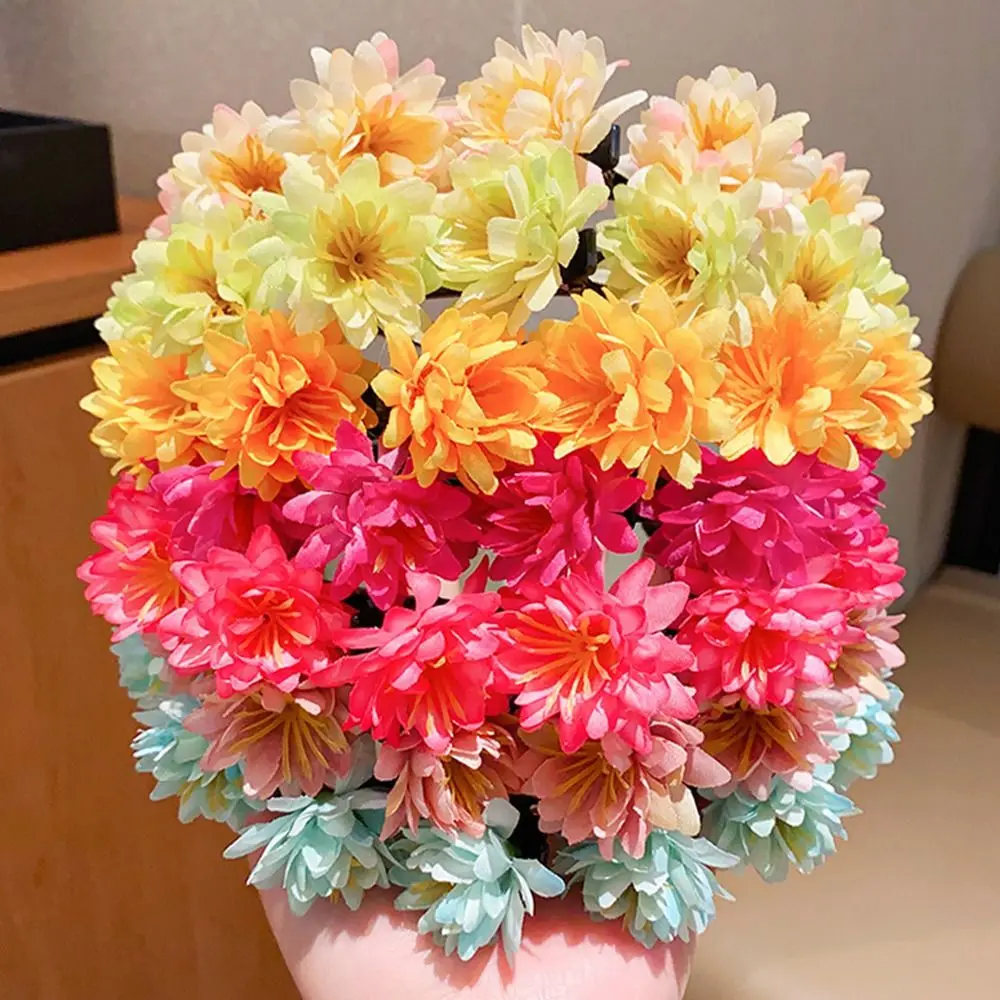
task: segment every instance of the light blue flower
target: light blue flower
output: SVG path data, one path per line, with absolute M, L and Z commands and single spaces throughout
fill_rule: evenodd
M 203 772 L 200 761 L 209 744 L 203 737 L 184 728 L 183 721 L 199 704 L 196 699 L 183 695 L 158 700 L 157 707 L 135 713 L 135 719 L 149 728 L 141 730 L 133 740 L 132 747 L 138 772 L 152 774 L 157 782 L 149 798 L 157 801 L 178 795 L 180 801 L 178 813 L 182 822 L 189 822 L 200 816 L 226 823 L 234 829 L 239 829 L 249 816 L 261 807 L 244 794 L 242 772 L 237 765 L 218 772 Z
M 508 841 L 520 818 L 517 809 L 505 800 L 491 800 L 483 816 L 488 827 L 481 839 L 459 833 L 452 836 L 429 826 L 421 826 L 415 835 L 407 830 L 393 848 L 399 862 L 389 874 L 393 883 L 404 888 L 395 903 L 397 909 L 424 911 L 417 926 L 421 933 L 428 933 L 449 954 L 457 953 L 460 959 L 467 960 L 501 934 L 506 955 L 512 956 L 520 946 L 524 916 L 534 914 L 534 896 L 549 898 L 561 895 L 566 888 L 562 879 L 538 860 L 515 857 Z
M 119 663 L 119 683 L 138 704 L 141 709 L 154 708 L 159 701 L 167 692 L 167 685 L 164 679 L 166 668 L 166 660 L 150 652 L 141 635 L 134 634 L 115 644 L 111 648 Z
M 252 824 L 223 852 L 226 859 L 238 858 L 263 849 L 247 883 L 263 888 L 285 888 L 291 911 L 302 916 L 320 898 L 340 898 L 354 911 L 361 905 L 365 891 L 376 886 L 389 887 L 387 867 L 393 857 L 379 839 L 385 802 L 384 793 L 359 787 L 370 777 L 373 753 L 358 762 L 347 777 L 338 781 L 333 790 L 323 790 L 317 797 L 271 798 L 266 802 L 267 812 L 276 818 Z
M 678 938 L 688 941 L 692 933 L 701 934 L 716 915 L 714 896 L 726 899 L 732 898 L 720 885 L 711 869 L 733 867 L 739 860 L 705 839 L 656 829 L 650 832 L 643 857 L 634 859 L 616 841 L 611 861 L 603 857 L 597 844 L 591 841 L 568 848 L 561 853 L 557 862 L 559 869 L 575 883 L 581 882 L 585 909 L 596 919 L 624 919 L 624 925 L 636 939 L 648 948 Z
M 774 779 L 768 799 L 760 801 L 748 793 L 738 790 L 724 798 L 712 801 L 703 814 L 703 833 L 722 849 L 737 856 L 743 865 L 751 865 L 768 883 L 786 879 L 791 864 L 803 872 L 811 871 L 836 850 L 836 838 L 847 839 L 841 819 L 859 813 L 851 800 L 840 794 L 826 781 L 815 776 L 810 791 L 798 791 L 780 779 Z
M 870 779 L 875 777 L 879 768 L 894 761 L 893 744 L 899 742 L 899 735 L 895 727 L 895 716 L 900 706 L 903 695 L 899 687 L 891 682 L 886 685 L 889 692 L 888 698 L 880 700 L 867 693 L 862 695 L 857 711 L 853 716 L 838 718 L 839 733 L 827 740 L 841 754 L 834 765 L 830 784 L 839 791 L 844 792 L 859 778 Z

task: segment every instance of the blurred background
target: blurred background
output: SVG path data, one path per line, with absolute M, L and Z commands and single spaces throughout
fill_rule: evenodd
M 808 109 L 807 146 L 848 153 L 848 165 L 872 171 L 870 190 L 885 202 L 884 248 L 912 288 L 908 299 L 927 353 L 934 354 L 954 286 L 967 261 L 1000 235 L 1000 7 L 997 0 L 755 0 L 414 0 L 228 0 L 0 0 L 0 108 L 79 118 L 111 126 L 119 194 L 151 198 L 184 130 L 201 128 L 218 101 L 237 107 L 252 98 L 273 114 L 288 109 L 288 80 L 312 75 L 309 47 L 350 47 L 380 28 L 398 40 L 404 68 L 430 55 L 450 85 L 477 75 L 497 36 L 513 38 L 520 18 L 553 35 L 564 26 L 603 36 L 610 58 L 629 57 L 607 96 L 639 87 L 670 95 L 681 74 L 706 75 L 719 62 L 750 70 L 777 88 L 780 112 Z M 217 857 L 229 831 L 208 822 L 181 829 L 169 804 L 148 805 L 148 778 L 131 775 L 127 698 L 116 690 L 105 625 L 91 618 L 72 569 L 89 550 L 86 524 L 102 508 L 110 481 L 104 462 L 85 440 L 91 422 L 75 405 L 88 386 L 93 349 L 63 353 L 50 347 L 47 361 L 0 359 L 0 632 L 10 677 L 0 728 L 5 827 L 0 858 L 0 994 L 13 1000 L 185 995 L 190 1000 L 295 996 L 240 871 Z M 903 638 L 908 655 L 901 759 L 861 801 L 870 815 L 855 822 L 844 856 L 815 876 L 765 891 L 740 883 L 741 904 L 727 909 L 704 943 L 690 1000 L 847 1000 L 1000 995 L 986 970 L 998 932 L 1000 868 L 991 856 L 963 859 L 938 817 L 959 817 L 960 829 L 1000 817 L 983 795 L 996 784 L 1000 731 L 990 707 L 1000 643 L 1000 593 L 991 574 L 937 577 L 947 542 L 969 421 L 961 406 L 939 406 L 902 460 L 882 462 L 889 525 L 900 540 L 912 615 Z M 0 339 L 9 302 L 29 310 L 66 293 L 61 277 L 77 261 L 0 255 Z M 150 213 L 110 243 L 81 255 L 102 265 L 98 292 L 121 270 Z M 999 414 L 980 469 L 979 504 L 1000 502 Z M 27 307 L 18 284 L 44 276 Z M 68 488 L 53 496 L 52 469 L 60 469 Z M 1000 328 L 991 319 L 983 340 L 1000 344 Z M 18 193 L 0 190 L 0 231 L 5 201 Z M 25 416 L 39 406 L 43 422 Z

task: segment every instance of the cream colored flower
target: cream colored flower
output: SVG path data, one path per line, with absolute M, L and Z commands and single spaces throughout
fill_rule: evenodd
M 571 152 L 552 143 L 534 142 L 522 153 L 505 146 L 494 146 L 488 154 L 475 153 L 452 164 L 453 191 L 442 198 L 441 207 L 445 227 L 429 254 L 441 271 L 443 285 L 462 292 L 461 301 L 473 303 L 477 312 L 507 311 L 511 330 L 522 327 L 530 314 L 547 308 L 561 284 L 560 266 L 568 266 L 578 247 L 580 229 L 609 196 L 604 185 L 579 185 Z
M 875 223 L 885 211 L 878 197 L 864 193 L 870 178 L 870 171 L 861 169 L 846 170 L 846 157 L 844 153 L 835 153 L 825 156 L 817 149 L 811 149 L 801 158 L 814 177 L 813 183 L 805 190 L 803 197 L 807 204 L 825 200 L 833 215 L 844 215 L 855 221 L 865 224 Z
M 358 157 L 371 154 L 376 160 L 384 180 L 389 181 L 434 170 L 447 134 L 447 125 L 432 112 L 445 78 L 434 74 L 434 64 L 428 58 L 400 76 L 398 46 L 382 32 L 359 44 L 352 53 L 340 48 L 331 52 L 318 47 L 311 50 L 317 81 L 293 80 L 290 91 L 296 110 L 275 128 L 271 140 L 283 151 L 308 156 L 312 165 L 328 180 L 334 180 Z
M 521 149 L 534 139 L 553 139 L 576 153 L 589 153 L 599 144 L 619 116 L 646 99 L 646 92 L 637 90 L 598 106 L 603 88 L 622 62 L 608 63 L 602 40 L 562 29 L 556 41 L 526 25 L 522 29 L 523 52 L 501 39 L 496 40 L 494 57 L 482 67 L 482 77 L 460 86 L 458 96 L 460 117 L 458 127 L 471 147 L 481 147 L 496 140 Z
M 373 154 L 356 157 L 333 188 L 302 158 L 291 154 L 280 196 L 259 192 L 253 201 L 273 225 L 276 234 L 255 247 L 251 255 L 266 268 L 267 279 L 288 290 L 297 330 L 319 329 L 336 318 L 349 342 L 361 349 L 371 343 L 380 327 L 390 322 L 404 327 L 412 336 L 420 331 L 421 306 L 429 289 L 437 286 L 437 274 L 425 255 L 437 225 L 432 210 L 436 192 L 432 185 L 414 177 L 381 185 L 379 164 Z

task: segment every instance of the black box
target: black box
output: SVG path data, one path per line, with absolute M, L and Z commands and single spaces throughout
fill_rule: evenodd
M 117 232 L 119 228 L 110 136 L 107 126 L 0 109 L 0 252 Z

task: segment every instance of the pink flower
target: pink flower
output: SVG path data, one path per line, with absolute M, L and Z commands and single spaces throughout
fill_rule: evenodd
M 853 603 L 868 606 L 886 606 L 903 594 L 902 580 L 907 572 L 898 564 L 899 552 L 898 541 L 890 536 L 888 528 L 875 516 L 874 524 L 862 518 L 852 523 L 847 515 L 839 519 L 834 538 L 838 547 L 834 565 L 824 578 L 825 582 L 851 593 Z
M 508 793 L 519 789 L 520 781 L 514 769 L 515 740 L 503 726 L 487 723 L 478 730 L 456 732 L 447 755 L 441 756 L 431 751 L 415 733 L 404 736 L 397 747 L 382 743 L 373 776 L 380 781 L 395 781 L 388 797 L 382 839 L 387 839 L 405 826 L 415 833 L 422 817 L 438 828 L 449 832 L 460 831 L 479 838 L 484 833 L 483 811 L 488 801 L 495 798 L 507 798 Z
M 754 709 L 789 703 L 800 685 L 825 685 L 831 683 L 831 665 L 837 659 L 846 636 L 847 624 L 845 608 L 850 595 L 829 586 L 816 584 L 799 587 L 779 587 L 772 590 L 745 589 L 729 586 L 722 580 L 720 588 L 706 591 L 690 601 L 677 640 L 694 654 L 694 663 L 687 678 L 694 686 L 701 703 L 725 694 L 740 693 Z
M 695 836 L 701 827 L 698 809 L 689 786 L 716 787 L 729 780 L 729 772 L 701 749 L 702 735 L 693 726 L 675 720 L 652 724 L 649 752 L 640 755 L 617 735 L 610 732 L 599 741 L 586 741 L 572 753 L 564 753 L 554 727 L 546 726 L 536 734 L 523 736 L 529 748 L 517 765 L 525 780 L 523 791 L 538 798 L 539 827 L 543 833 L 560 833 L 571 845 L 595 837 L 604 856 L 610 859 L 616 838 L 633 857 L 642 857 L 651 827 L 657 827 Z
M 371 650 L 361 655 L 345 656 L 324 677 L 328 684 L 351 683 L 350 707 L 352 724 L 399 749 L 406 734 L 417 733 L 435 754 L 448 753 L 458 732 L 479 730 L 485 722 L 488 708 L 503 707 L 507 699 L 495 697 L 502 674 L 497 659 L 503 637 L 494 619 L 500 600 L 496 593 L 466 593 L 439 605 L 440 581 L 432 577 L 411 575 L 407 578 L 416 603 L 415 610 L 395 606 L 388 610 L 381 628 L 351 630 L 342 640 L 348 648 Z
M 813 457 L 798 456 L 784 468 L 771 464 L 760 451 L 751 451 L 737 460 L 727 461 L 706 449 L 702 456 L 703 470 L 690 490 L 671 480 L 644 506 L 643 515 L 661 522 L 646 548 L 646 553 L 667 569 L 697 569 L 750 586 L 799 585 L 819 579 L 832 563 L 833 543 L 824 536 L 828 518 L 810 504 L 801 486 L 818 463 Z
M 888 615 L 884 609 L 861 608 L 848 613 L 848 633 L 839 658 L 835 664 L 834 681 L 841 688 L 857 687 L 882 700 L 888 699 L 890 693 L 884 682 L 897 669 L 905 664 L 905 656 L 896 643 L 899 637 L 897 627 L 904 619 L 904 615 Z
M 184 587 L 171 571 L 171 522 L 161 498 L 155 492 L 138 490 L 132 477 L 123 476 L 110 492 L 107 514 L 95 520 L 91 527 L 91 536 L 103 550 L 81 563 L 77 576 L 87 584 L 85 595 L 95 613 L 117 627 L 113 637 L 117 642 L 138 631 L 148 631 L 156 627 L 163 617 L 178 608 L 185 600 Z
M 281 515 L 281 502 L 265 502 L 254 491 L 240 487 L 238 474 L 235 470 L 219 478 L 216 474 L 221 464 L 216 462 L 196 467 L 182 466 L 154 475 L 149 490 L 160 495 L 174 522 L 172 530 L 172 551 L 176 559 L 205 559 L 212 548 L 219 547 L 245 552 L 254 531 L 263 525 L 270 525 L 280 537 L 291 540 L 304 537 L 302 530 Z
M 302 557 L 318 567 L 341 555 L 333 583 L 346 594 L 364 584 L 376 606 L 384 609 L 396 603 L 405 589 L 405 572 L 423 572 L 454 581 L 465 570 L 476 551 L 479 531 L 467 517 L 471 501 L 467 493 L 439 481 L 424 489 L 414 480 L 398 478 L 402 463 L 399 451 L 388 452 L 375 462 L 371 444 L 364 433 L 345 421 L 336 429 L 336 449 L 330 456 L 301 452 L 294 461 L 300 474 L 314 489 L 288 501 L 283 510 L 287 518 L 316 528 L 305 544 Z
M 738 785 L 762 801 L 768 796 L 773 776 L 779 776 L 795 788 L 805 791 L 812 787 L 812 773 L 817 765 L 833 761 L 838 754 L 823 737 L 839 732 L 836 720 L 838 715 L 851 709 L 852 699 L 846 694 L 830 688 L 810 688 L 798 691 L 790 702 L 757 710 L 738 694 L 726 695 L 706 709 L 693 723 L 704 735 L 703 748 L 732 772 L 732 783 L 719 790 L 723 795 Z
M 501 618 L 512 642 L 501 654 L 502 662 L 517 691 L 521 726 L 531 732 L 555 717 L 563 750 L 572 754 L 588 739 L 598 740 L 613 732 L 641 754 L 651 752 L 650 720 L 660 714 L 676 718 L 691 718 L 697 705 L 675 674 L 691 667 L 694 657 L 661 632 L 682 612 L 689 590 L 681 583 L 648 586 L 655 567 L 650 559 L 632 565 L 606 593 L 590 579 L 572 575 L 559 579 L 550 587 L 525 582 L 518 593 L 504 592 L 506 611 Z
M 604 471 L 590 452 L 578 452 L 556 461 L 551 441 L 544 441 L 536 450 L 532 468 L 510 466 L 495 494 L 482 500 L 486 527 L 482 545 L 496 554 L 489 575 L 516 584 L 525 579 L 549 585 L 571 568 L 574 573 L 593 572 L 602 577 L 604 550 L 620 553 L 635 552 L 639 543 L 623 513 L 639 500 L 644 485 L 620 466 Z
M 181 675 L 213 671 L 219 696 L 226 698 L 266 682 L 288 694 L 324 673 L 340 652 L 333 639 L 350 625 L 350 610 L 332 598 L 332 588 L 323 582 L 322 573 L 288 558 L 274 530 L 265 524 L 255 531 L 245 554 L 221 548 L 212 549 L 204 561 L 193 560 L 174 563 L 174 573 L 192 598 L 189 604 L 170 613 L 160 623 L 158 633 L 172 667 Z
M 291 796 L 303 794 L 315 797 L 323 787 L 346 775 L 350 769 L 351 755 L 342 726 L 347 714 L 346 707 L 340 703 L 336 692 L 328 689 L 301 689 L 290 695 L 266 685 L 227 701 L 213 696 L 184 720 L 186 728 L 205 737 L 210 744 L 202 759 L 202 768 L 211 773 L 242 762 L 245 792 L 252 797 L 266 799 L 280 789 L 283 795 Z

